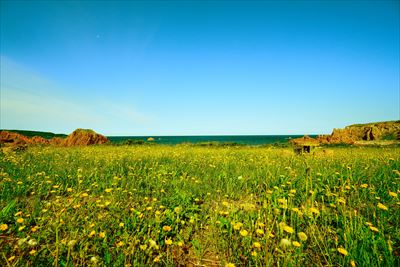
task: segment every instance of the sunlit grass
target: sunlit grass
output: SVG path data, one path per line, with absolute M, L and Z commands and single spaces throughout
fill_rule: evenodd
M 209 266 L 278 265 L 312 266 L 316 265 L 371 266 L 399 266 L 400 240 L 400 171 L 400 150 L 396 148 L 336 148 L 326 152 L 321 149 L 312 155 L 295 156 L 290 149 L 237 147 L 147 146 L 102 146 L 98 147 L 66 148 L 43 147 L 31 148 L 25 152 L 0 155 L 0 264 L 14 266 L 26 265 L 35 266 L 50 265 L 67 266 L 84 265 L 123 266 L 203 264 Z

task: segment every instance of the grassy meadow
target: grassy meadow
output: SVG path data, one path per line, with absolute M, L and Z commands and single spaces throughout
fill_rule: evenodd
M 267 266 L 400 266 L 400 148 L 385 148 L 359 147 L 320 149 L 313 154 L 297 156 L 288 148 L 254 147 L 202 147 L 186 145 L 168 146 L 159 145 L 117 146 L 108 145 L 88 147 L 30 147 L 27 151 L 0 153 L 0 266 Z

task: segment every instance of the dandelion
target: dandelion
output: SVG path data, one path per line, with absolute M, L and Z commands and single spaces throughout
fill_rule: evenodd
M 318 209 L 314 208 L 310 208 L 309 211 L 313 214 L 319 215 L 320 213 Z
M 350 262 L 350 266 L 352 267 L 356 267 L 356 264 L 354 260 L 351 260 Z
M 166 245 L 171 245 L 172 244 L 172 240 L 170 239 L 166 239 L 165 242 Z
M 106 194 L 107 193 L 109 193 L 113 190 L 110 188 L 109 188 L 105 189 Z
M 359 186 L 362 188 L 367 188 L 368 186 L 368 184 L 364 184 L 366 183 L 362 184 Z
M 100 232 L 99 235 L 100 238 L 105 238 L 106 235 L 105 232 Z
M 256 251 L 252 251 L 251 254 L 251 256 L 256 257 L 257 256 L 257 252 Z
M 96 233 L 93 229 L 89 234 L 88 237 L 93 237 Z
M 71 188 L 67 188 L 67 192 L 72 192 L 74 190 Z
M 157 263 L 160 262 L 160 256 L 156 256 L 158 257 L 154 258 L 153 262 Z
M 34 249 L 30 251 L 29 254 L 31 255 L 35 255 L 37 251 Z
M 264 235 L 264 231 L 261 229 L 256 229 L 256 234 L 260 236 Z
M 116 246 L 119 247 L 123 246 L 124 244 L 125 243 L 121 241 L 117 243 Z
M 258 242 L 254 242 L 253 245 L 254 248 L 260 248 L 261 246 L 262 245 Z
M 156 242 L 157 241 L 155 241 L 151 239 L 150 238 L 149 243 L 151 248 L 158 249 L 159 248 Z
M 90 260 L 92 263 L 96 264 L 98 261 L 98 259 L 94 256 L 92 256 Z
M 15 217 L 22 215 L 22 211 L 20 211 L 14 214 L 14 216 L 17 216 Z
M 121 222 L 119 225 L 119 227 L 122 227 L 120 228 L 124 227 L 124 223 Z
M 231 263 L 227 263 L 226 262 L 225 267 L 235 267 L 235 264 Z
M 163 231 L 168 232 L 172 230 L 172 228 L 170 226 L 166 225 L 167 226 L 163 226 L 162 230 L 163 228 Z
M 294 229 L 292 227 L 285 225 L 284 227 L 283 225 L 283 230 L 288 233 L 290 233 L 288 234 L 294 233 Z
M 248 235 L 248 231 L 244 229 L 240 231 L 240 235 L 244 237 Z
M 381 203 L 378 203 L 377 207 L 380 209 L 385 210 L 387 211 L 388 209 L 389 208 Z
M 181 247 L 184 245 L 184 242 L 182 241 L 178 241 L 177 244 L 180 248 Z
M 27 227 L 25 226 L 20 226 L 18 229 L 18 231 L 21 231 Z
M 234 227 L 233 225 L 234 230 L 240 230 L 243 225 L 242 223 L 238 222 L 239 223 L 234 223 Z
M 38 230 L 38 226 L 35 226 L 31 228 L 31 232 L 36 232 Z
M 1 224 L 0 227 L 1 232 L 2 231 L 6 231 L 8 229 L 8 225 L 6 224 Z
M 18 223 L 23 223 L 24 221 L 24 219 L 20 217 L 21 218 L 19 218 L 15 221 Z
M 297 235 L 301 241 L 306 241 L 308 239 L 307 235 L 303 232 L 299 232 Z
M 397 193 L 393 192 L 390 191 L 389 194 L 391 197 L 395 197 L 396 198 L 398 196 Z
M 299 247 L 302 245 L 297 241 L 293 241 L 292 244 L 294 247 Z
M 342 247 L 340 247 L 337 249 L 339 253 L 345 256 L 349 255 L 348 254 L 347 250 Z

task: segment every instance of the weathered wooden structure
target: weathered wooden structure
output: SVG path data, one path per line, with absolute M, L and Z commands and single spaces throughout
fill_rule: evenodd
M 319 145 L 319 141 L 306 135 L 300 138 L 293 139 L 289 142 L 293 145 L 294 152 L 297 154 L 309 153 L 312 152 L 313 149 Z

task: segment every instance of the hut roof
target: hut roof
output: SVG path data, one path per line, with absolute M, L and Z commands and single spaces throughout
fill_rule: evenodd
M 320 142 L 316 139 L 310 137 L 306 135 L 304 136 L 299 138 L 293 139 L 290 141 L 293 145 L 300 146 L 318 146 Z

